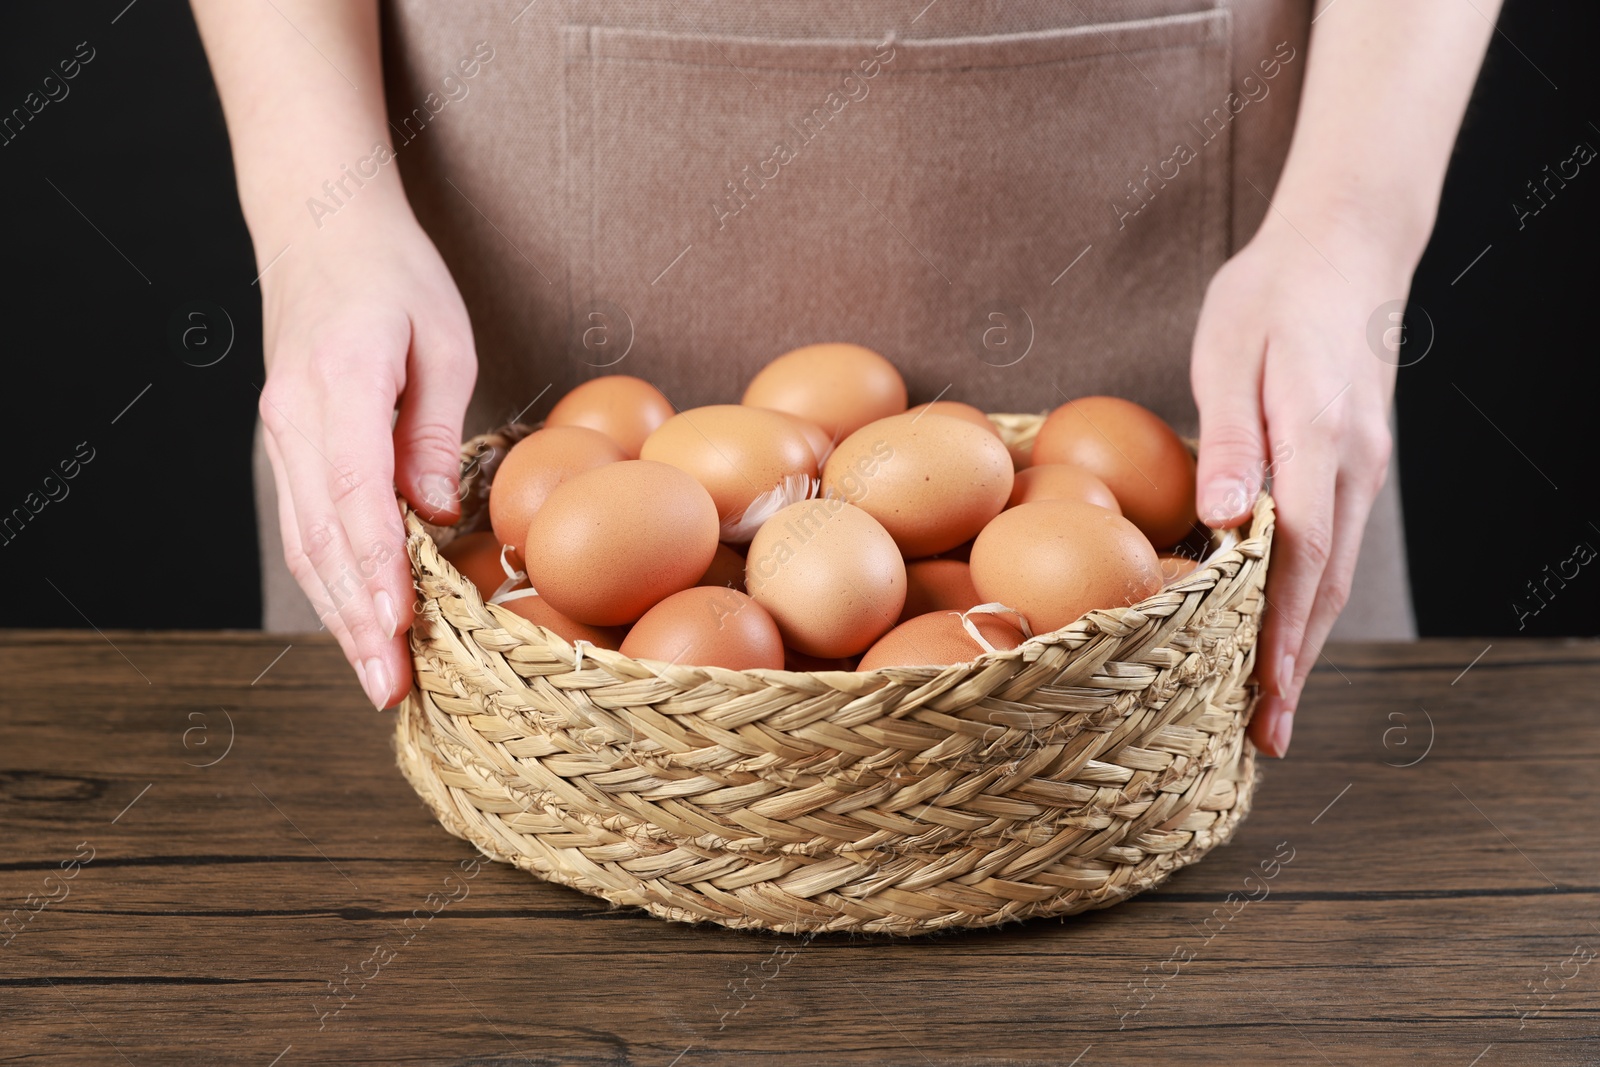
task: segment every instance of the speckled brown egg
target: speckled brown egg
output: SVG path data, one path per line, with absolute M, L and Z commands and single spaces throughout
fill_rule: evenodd
M 1155 413 L 1135 403 L 1115 397 L 1095 396 L 1080 398 L 1058 407 L 1046 418 L 1033 449 L 1033 464 L 1064 463 L 1080 466 L 1101 479 L 1116 496 L 1123 514 L 1158 547 L 1168 547 L 1184 539 L 1196 520 L 1195 489 L 1196 465 L 1194 458 L 1175 431 Z
M 811 447 L 819 473 L 837 442 L 815 422 L 790 413 L 773 409 L 760 409 L 764 410 L 772 410 L 795 425 L 802 433 Z
M 1077 500 L 1106 508 L 1121 515 L 1121 510 L 1115 495 L 1103 481 L 1083 468 L 1067 464 L 1039 464 L 1017 473 L 1007 506 L 1012 507 L 1037 500 L 1056 499 Z
M 623 460 L 575 475 L 556 487 L 530 522 L 523 555 L 533 587 L 560 612 L 577 621 L 600 627 L 632 622 L 665 597 L 694 585 L 709 568 L 718 542 L 719 521 L 712 498 L 696 480 L 671 465 L 642 460 Z
M 868 671 L 884 667 L 907 666 L 944 666 L 969 662 L 987 651 L 962 624 L 961 612 L 939 611 L 918 616 L 900 624 L 875 643 L 862 657 L 857 670 Z M 1011 649 L 1022 643 L 1025 635 L 1001 616 L 990 614 L 975 614 L 968 617 L 980 634 L 997 650 Z
M 782 669 L 785 651 L 777 625 L 765 610 L 747 595 L 725 587 L 695 587 L 673 594 L 651 608 L 632 627 L 620 650 L 628 656 L 684 665 L 742 670 L 759 668 Z
M 523 546 L 529 522 L 555 488 L 576 474 L 626 459 L 624 452 L 612 439 L 595 430 L 577 426 L 561 426 L 538 430 L 524 438 L 511 448 L 499 465 L 490 488 L 489 511 L 494 534 L 501 544 Z
M 915 416 L 908 413 L 872 422 L 841 442 L 824 468 L 822 495 L 835 495 L 871 514 L 887 529 L 907 559 L 928 556 L 953 548 L 976 534 L 1005 506 L 1015 477 L 1007 451 L 997 436 L 963 420 L 932 413 Z
M 902 624 L 912 618 L 936 611 L 947 610 L 964 611 L 982 602 L 972 581 L 969 563 L 957 559 L 940 558 L 915 560 L 906 563 L 907 585 L 906 600 L 899 620 Z
M 1142 533 L 1127 519 L 1101 507 L 1077 501 L 1045 500 L 1028 503 L 1004 511 L 981 532 L 974 545 L 970 562 L 973 581 L 984 602 L 1000 602 L 1022 613 L 1037 634 L 1052 631 L 1073 622 L 1088 611 L 1131 605 L 1160 590 L 1163 581 L 1155 551 Z
M 824 343 L 805 346 L 784 354 L 766 365 L 750 382 L 741 402 L 745 405 L 788 412 L 814 422 L 834 440 L 840 440 L 871 421 L 907 410 L 907 393 L 903 378 L 886 358 L 863 346 L 846 343 Z
M 629 375 L 607 375 L 584 382 L 567 393 L 555 406 L 545 420 L 545 426 L 581 426 L 603 433 L 617 443 L 627 458 L 639 458 L 641 445 L 649 435 L 673 415 L 674 409 L 665 396 L 650 383 Z
M 773 616 L 787 646 L 807 655 L 829 659 L 859 654 L 893 626 L 904 604 L 906 581 L 904 561 L 887 531 L 871 515 L 837 498 L 808 500 L 785 507 L 764 524 L 751 543 L 746 569 L 746 585 L 751 596 Z
M 972 405 L 957 401 L 938 400 L 910 407 L 906 413 L 913 416 L 917 416 L 925 412 L 939 414 L 969 422 L 999 437 L 999 430 L 980 409 Z
M 687 410 L 672 417 L 645 440 L 640 458 L 670 464 L 695 478 L 710 493 L 722 522 L 724 541 L 747 542 L 765 519 L 783 506 L 809 496 L 817 474 L 814 453 L 801 428 L 777 412 L 738 405 L 715 405 Z

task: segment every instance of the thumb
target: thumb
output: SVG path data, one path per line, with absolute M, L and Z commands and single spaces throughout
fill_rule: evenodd
M 456 330 L 431 330 L 414 322 L 405 384 L 393 433 L 395 450 L 395 483 L 403 495 L 430 523 L 450 524 L 460 516 L 459 483 L 461 437 L 464 415 L 476 378 L 476 359 L 469 325 Z
M 1202 342 L 1197 338 L 1192 374 L 1192 383 L 1200 418 L 1196 502 L 1199 519 L 1215 528 L 1231 528 L 1247 520 L 1262 486 L 1266 452 L 1266 441 L 1261 402 L 1261 353 L 1255 352 L 1246 362 L 1233 353 L 1223 356 L 1202 350 Z

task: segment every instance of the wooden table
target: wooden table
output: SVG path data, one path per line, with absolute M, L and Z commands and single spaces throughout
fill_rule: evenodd
M 789 939 L 662 923 L 490 863 L 437 826 L 394 767 L 391 717 L 373 712 L 327 637 L 10 631 L 0 641 L 0 901 L 16 909 L 0 939 L 0 1061 L 34 1064 L 373 1063 L 668 1065 L 733 1064 L 1057 1065 L 1241 1063 L 1487 1067 L 1600 1063 L 1600 714 L 1600 643 L 1441 641 L 1332 648 L 1311 679 L 1289 761 L 1269 764 L 1253 811 L 1232 843 L 1152 893 L 1092 915 L 923 940 Z

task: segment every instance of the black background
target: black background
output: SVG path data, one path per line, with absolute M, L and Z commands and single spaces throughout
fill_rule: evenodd
M 1520 620 L 1513 603 L 1538 608 L 1525 586 L 1555 572 L 1581 542 L 1600 550 L 1593 433 L 1597 420 L 1595 233 L 1600 232 L 1600 157 L 1586 166 L 1520 228 L 1513 202 L 1530 199 L 1524 185 L 1569 158 L 1580 141 L 1600 150 L 1595 47 L 1600 20 L 1596 5 L 1508 1 L 1489 51 L 1446 182 L 1436 229 L 1413 282 L 1408 343 L 1427 339 L 1416 308 L 1425 309 L 1435 328 L 1433 347 L 1422 360 L 1401 370 L 1397 397 L 1401 473 L 1414 601 L 1422 634 L 1594 634 L 1600 631 L 1600 557 L 1563 588 L 1553 579 L 1543 609 Z
M 260 596 L 249 453 L 262 370 L 259 298 L 249 240 L 237 207 L 224 125 L 189 9 L 177 0 L 14 7 L 0 43 L 0 114 L 8 114 L 85 41 L 95 50 L 63 100 L 49 104 L 0 153 L 0 202 L 6 204 L 0 299 L 6 360 L 5 453 L 0 468 L 0 517 L 17 507 L 86 442 L 95 457 L 0 550 L 10 595 L 6 626 L 124 628 L 251 628 L 260 625 Z M 1419 627 L 1424 634 L 1593 634 L 1600 559 L 1531 597 L 1526 583 L 1544 583 L 1583 542 L 1600 550 L 1593 438 L 1596 421 L 1593 238 L 1600 213 L 1600 159 L 1584 168 L 1520 226 L 1512 205 L 1583 142 L 1600 149 L 1594 48 L 1600 15 L 1593 6 L 1507 0 L 1453 161 L 1435 234 L 1415 279 L 1398 403 L 1407 536 Z

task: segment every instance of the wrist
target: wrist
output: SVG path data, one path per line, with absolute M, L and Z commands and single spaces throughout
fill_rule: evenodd
M 1376 259 L 1409 279 L 1421 257 L 1433 228 L 1438 199 L 1421 190 L 1379 188 L 1358 178 L 1321 175 L 1314 181 L 1302 182 L 1286 171 L 1272 200 L 1273 207 L 1264 220 L 1261 229 L 1288 223 L 1316 248 L 1349 249 Z
M 241 203 L 248 228 L 257 251 L 258 266 L 262 266 L 286 246 L 315 240 L 324 241 L 334 234 L 347 238 L 367 232 L 392 232 L 397 225 L 411 225 L 415 221 L 388 146 L 376 145 L 366 153 L 320 169 L 300 168 L 249 188 L 241 187 Z

